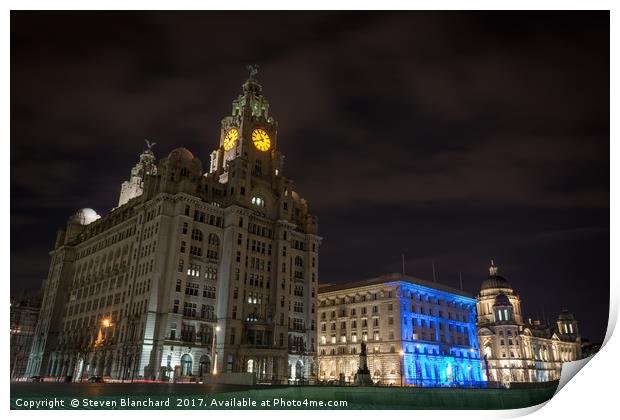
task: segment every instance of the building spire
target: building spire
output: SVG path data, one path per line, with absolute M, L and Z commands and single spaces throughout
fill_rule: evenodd
M 494 264 L 494 260 L 492 258 L 491 260 L 491 264 L 489 268 L 489 272 L 490 276 L 494 276 L 497 275 L 498 269 L 498 267 Z
M 259 69 L 259 65 L 258 64 L 254 64 L 254 65 L 249 64 L 247 65 L 246 66 L 247 71 L 248 69 L 250 79 L 251 78 L 254 78 L 257 74 Z

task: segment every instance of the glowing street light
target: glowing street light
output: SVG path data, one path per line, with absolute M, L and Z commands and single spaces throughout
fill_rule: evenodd
M 405 386 L 404 385 L 404 352 L 402 348 L 399 350 L 400 360 L 400 371 L 401 387 Z
M 215 330 L 213 334 L 211 352 L 211 358 L 213 365 L 212 375 L 216 375 L 217 373 L 216 354 L 215 350 L 216 336 L 215 332 L 219 332 L 221 329 L 219 325 L 216 325 Z

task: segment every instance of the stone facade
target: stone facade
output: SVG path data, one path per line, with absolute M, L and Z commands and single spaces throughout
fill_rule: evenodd
M 401 274 L 389 274 L 373 279 L 347 284 L 322 286 L 319 291 L 318 322 L 318 380 L 351 383 L 359 366 L 359 354 L 362 342 L 367 343 L 367 362 L 373 382 L 382 384 L 430 386 L 457 385 L 473 385 L 484 381 L 479 355 L 475 308 L 476 300 L 462 291 Z
M 539 321 L 525 320 L 521 311 L 521 303 L 520 298 L 506 279 L 498 275 L 498 267 L 491 262 L 488 279 L 483 282 L 478 299 L 478 335 L 482 357 L 488 362 L 488 381 L 499 382 L 508 385 L 512 382 L 545 382 L 559 379 L 563 363 L 581 358 L 580 336 L 576 319 L 567 311 L 562 311 L 555 325 L 551 326 Z
M 315 299 L 317 291 L 320 238 L 317 234 L 317 218 L 309 213 L 308 203 L 292 189 L 292 181 L 283 175 L 284 158 L 278 148 L 277 123 L 268 113 L 269 105 L 254 74 L 243 84 L 243 92 L 233 101 L 232 114 L 222 120 L 219 147 L 211 153 L 211 164 L 205 173 L 201 160 L 184 148 L 177 148 L 156 164 L 150 143 L 121 189 L 118 207 L 101 217 L 87 208 L 70 218 L 65 229 L 61 230 L 51 254 L 50 272 L 44 284 L 42 313 L 28 367 L 29 374 L 55 377 L 99 375 L 121 380 L 191 380 L 198 376 L 220 372 L 252 372 L 258 382 L 284 383 L 314 380 L 316 347 Z
M 11 379 L 16 380 L 23 379 L 26 373 L 28 358 L 31 349 L 41 303 L 41 299 L 37 296 L 25 296 L 11 297 L 10 320 L 10 331 L 11 335 L 10 346 L 11 353 L 10 358 L 10 363 Z

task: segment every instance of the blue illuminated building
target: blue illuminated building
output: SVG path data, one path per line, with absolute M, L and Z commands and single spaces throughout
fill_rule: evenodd
M 374 382 L 382 385 L 437 386 L 486 386 L 486 378 L 480 356 L 476 324 L 476 299 L 464 292 L 450 287 L 401 274 L 394 273 L 358 282 L 320 286 L 318 300 L 318 380 L 352 383 L 357 369 L 361 342 L 366 342 L 368 351 L 368 366 Z
M 463 291 L 448 291 L 446 287 L 422 285 L 420 280 L 416 279 L 415 283 L 409 280 L 397 282 L 400 293 L 400 307 L 403 371 L 405 384 L 413 384 L 425 386 L 468 385 L 479 385 L 485 381 L 480 358 L 476 324 L 476 299 L 464 295 Z

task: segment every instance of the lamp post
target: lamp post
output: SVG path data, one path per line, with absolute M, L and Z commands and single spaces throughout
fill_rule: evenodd
M 401 387 L 405 386 L 404 385 L 404 352 L 401 348 L 399 352 L 400 358 L 400 371 Z
M 105 375 L 106 359 L 107 342 L 106 337 L 107 333 L 107 329 L 112 326 L 112 323 L 110 318 L 104 318 L 101 322 L 101 326 L 103 329 L 100 346 L 101 344 L 103 347 L 103 356 L 102 377 Z
M 211 361 L 212 359 L 213 367 L 212 374 L 215 375 L 217 374 L 217 369 L 215 357 L 216 357 L 215 347 L 216 341 L 216 335 L 215 333 L 220 331 L 221 330 L 219 326 L 220 325 L 216 325 L 214 333 L 213 332 L 211 351 Z

